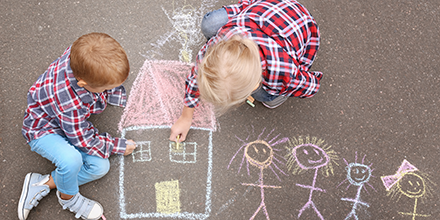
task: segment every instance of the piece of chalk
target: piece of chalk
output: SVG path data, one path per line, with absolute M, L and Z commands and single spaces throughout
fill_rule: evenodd
M 134 141 L 128 140 L 126 141 L 126 145 L 135 145 L 136 148 L 137 146 L 137 145 Z
M 255 107 L 255 104 L 254 104 L 249 100 L 246 101 L 250 106 Z
M 176 149 L 179 149 L 180 142 L 179 144 L 180 135 L 178 135 L 176 139 L 177 139 L 176 142 Z

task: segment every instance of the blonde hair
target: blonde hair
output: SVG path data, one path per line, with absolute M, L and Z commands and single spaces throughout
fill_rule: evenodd
M 70 65 L 74 75 L 77 80 L 81 79 L 88 83 L 88 85 L 95 87 L 117 84 L 124 82 L 128 76 L 129 72 L 129 63 L 125 51 L 117 41 L 105 33 L 89 33 L 78 38 L 71 47 L 70 60 Z
M 244 102 L 247 98 L 261 81 L 262 71 L 258 46 L 252 40 L 236 35 L 226 41 L 221 41 L 209 48 L 199 66 L 198 73 L 198 85 L 201 98 L 213 104 L 219 113 L 223 113 L 231 107 Z

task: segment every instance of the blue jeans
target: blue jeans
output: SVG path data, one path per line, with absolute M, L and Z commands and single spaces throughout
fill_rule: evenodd
M 76 195 L 79 191 L 79 186 L 102 177 L 108 172 L 110 167 L 109 160 L 86 154 L 68 142 L 67 138 L 57 134 L 50 134 L 30 142 L 31 150 L 39 154 L 50 161 L 55 164 L 56 168 L 51 174 L 51 175 L 59 192 L 69 195 Z
M 207 40 L 216 35 L 218 30 L 224 25 L 228 22 L 228 15 L 225 9 L 223 8 L 217 10 L 206 13 L 203 18 L 201 24 L 201 30 Z
M 273 100 L 279 96 L 272 95 L 268 93 L 263 89 L 261 83 L 260 85 L 257 89 L 252 92 L 251 96 L 256 100 L 260 102 L 268 102 Z

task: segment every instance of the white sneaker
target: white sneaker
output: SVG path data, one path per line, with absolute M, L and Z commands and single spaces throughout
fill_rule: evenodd
M 18 216 L 20 220 L 24 220 L 28 217 L 30 210 L 38 205 L 40 200 L 50 192 L 50 187 L 44 184 L 49 181 L 49 175 L 43 175 L 36 173 L 28 173 L 25 178 L 20 198 L 18 205 Z
M 63 206 L 63 209 L 67 209 L 68 207 L 71 212 L 76 213 L 74 218 L 78 218 L 81 217 L 82 219 L 93 220 L 97 220 L 102 217 L 103 213 L 103 207 L 97 202 L 93 200 L 91 200 L 83 196 L 79 193 L 78 193 L 73 197 L 69 200 L 65 200 L 61 199 L 59 190 L 58 192 L 57 190 L 57 195 L 59 203 Z

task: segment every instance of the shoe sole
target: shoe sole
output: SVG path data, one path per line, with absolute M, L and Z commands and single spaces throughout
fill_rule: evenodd
M 31 178 L 32 173 L 28 173 L 25 178 L 25 179 L 22 190 L 20 198 L 18 205 L 18 216 L 20 220 L 24 220 L 26 219 L 24 216 L 24 202 L 25 202 L 27 198 L 27 194 Z
M 268 105 L 265 103 L 263 103 L 264 106 L 270 109 L 273 109 L 278 107 L 282 104 L 284 103 L 282 103 L 272 106 Z
M 287 101 L 288 98 L 286 98 L 279 103 L 274 105 L 270 105 L 265 102 L 262 102 L 262 104 L 266 107 L 270 109 L 273 109 L 278 107 L 284 103 L 286 101 Z

